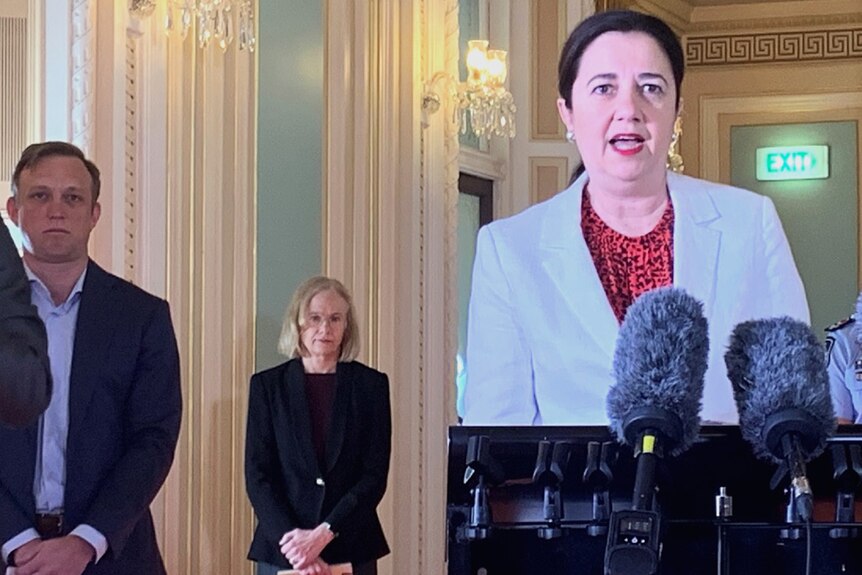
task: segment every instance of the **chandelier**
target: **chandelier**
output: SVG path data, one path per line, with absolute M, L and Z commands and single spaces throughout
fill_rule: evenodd
M 515 126 L 514 122 L 516 109 L 512 95 L 504 86 L 507 75 L 507 55 L 504 50 L 488 50 L 488 40 L 470 40 L 468 44 L 468 51 L 466 56 L 467 78 L 465 82 L 457 82 L 448 74 L 442 71 L 436 73 L 428 84 L 423 99 L 423 109 L 430 113 L 436 112 L 441 106 L 440 95 L 433 89 L 439 82 L 447 83 L 449 95 L 454 101 L 452 121 L 458 126 L 462 134 L 466 133 L 468 125 L 475 134 L 481 137 L 491 135 L 514 138 L 515 134 Z
M 254 51 L 256 43 L 253 0 L 167 0 L 164 25 L 167 33 L 178 33 L 183 40 L 189 35 L 189 31 L 194 27 L 199 47 L 205 48 L 214 43 L 224 51 L 236 39 L 240 50 Z M 153 13 L 158 0 L 130 0 L 129 11 L 135 16 L 144 17 Z

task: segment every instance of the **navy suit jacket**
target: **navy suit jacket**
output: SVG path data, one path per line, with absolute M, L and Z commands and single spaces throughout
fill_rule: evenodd
M 156 540 L 149 506 L 164 481 L 171 466 L 178 437 L 182 407 L 178 352 L 167 303 L 108 273 L 91 261 L 84 281 L 77 320 L 70 380 L 64 521 L 65 533 L 85 522 L 105 535 L 110 548 L 97 564 L 88 566 L 84 574 L 159 575 L 165 571 Z M 35 525 L 33 486 L 39 425 L 35 424 L 23 430 L 0 429 L 0 543 Z
M 338 535 L 320 554 L 327 563 L 363 563 L 381 557 L 389 552 L 376 509 L 386 490 L 391 448 L 391 420 L 388 379 L 386 375 L 358 362 L 337 363 L 336 389 L 325 453 L 325 469 L 320 469 L 311 439 L 311 422 L 305 390 L 305 375 L 301 359 L 293 360 L 254 375 L 251 381 L 245 461 L 245 471 L 248 494 L 259 522 L 248 555 L 249 559 L 286 567 L 290 565 L 280 553 L 278 543 L 283 534 L 295 528 L 312 529 L 325 520 Z
M 32 423 L 47 406 L 50 399 L 51 389 L 50 371 L 47 353 L 47 338 L 44 326 L 30 300 L 30 289 L 19 255 L 4 223 L 0 220 L 0 424 L 23 426 Z

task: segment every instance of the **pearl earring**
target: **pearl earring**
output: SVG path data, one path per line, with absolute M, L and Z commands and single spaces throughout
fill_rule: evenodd
M 568 129 L 565 133 L 565 139 L 570 143 L 574 143 L 575 141 L 575 136 L 573 132 L 569 130 Z

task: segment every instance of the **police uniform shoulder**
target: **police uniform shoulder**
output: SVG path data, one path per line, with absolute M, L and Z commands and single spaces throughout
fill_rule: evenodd
M 844 319 L 838 321 L 824 329 L 828 332 L 833 332 L 838 331 L 852 324 L 856 321 L 854 317 L 851 316 Z

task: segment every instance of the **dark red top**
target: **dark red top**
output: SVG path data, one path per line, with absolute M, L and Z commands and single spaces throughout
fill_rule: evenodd
M 333 402 L 336 389 L 336 373 L 318 374 L 306 373 L 305 389 L 307 398 L 310 416 L 312 441 L 321 471 L 325 469 L 325 461 L 326 441 L 331 419 Z
M 674 214 L 670 198 L 663 215 L 653 230 L 640 237 L 628 237 L 617 232 L 605 224 L 591 206 L 588 192 L 584 190 L 582 202 L 582 231 L 605 292 L 618 321 L 622 322 L 627 309 L 638 296 L 655 288 L 673 285 L 673 238 Z

